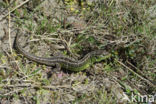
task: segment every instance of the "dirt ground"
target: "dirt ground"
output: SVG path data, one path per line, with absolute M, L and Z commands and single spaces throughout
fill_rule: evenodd
M 0 0 L 0 104 L 137 104 L 141 103 L 148 104 L 152 104 L 156 103 L 156 4 L 155 0 L 149 0 L 145 1 L 137 0 L 138 1 L 127 0 L 52 0 Z M 20 29 L 21 38 L 20 42 L 24 50 L 37 56 L 44 57 L 51 57 L 61 55 L 70 57 L 75 60 L 79 60 L 84 56 L 91 51 L 99 49 L 104 49 L 112 55 L 109 58 L 93 64 L 85 70 L 77 72 L 73 72 L 58 66 L 59 65 L 48 66 L 39 64 L 28 59 L 16 50 L 15 43 L 15 38 L 17 34 L 17 29 Z

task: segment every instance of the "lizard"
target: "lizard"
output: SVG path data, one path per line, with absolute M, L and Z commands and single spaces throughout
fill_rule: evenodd
M 75 72 L 84 70 L 93 64 L 93 63 L 102 61 L 103 60 L 109 57 L 110 57 L 110 55 L 106 50 L 102 49 L 97 50 L 93 51 L 92 51 L 87 54 L 82 58 L 79 60 L 75 60 L 69 57 L 65 56 L 54 56 L 49 58 L 41 57 L 34 55 L 24 50 L 20 44 L 20 41 L 19 40 L 21 35 L 17 32 L 16 38 L 15 41 L 15 46 L 19 53 L 20 53 L 30 60 L 34 61 L 40 64 L 45 64 L 43 65 L 51 66 L 55 64 L 60 64 L 61 66 L 62 67 L 66 69 L 71 71 L 75 71 Z

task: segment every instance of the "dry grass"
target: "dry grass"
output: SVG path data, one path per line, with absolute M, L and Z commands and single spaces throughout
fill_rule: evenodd
M 155 7 L 156 7 L 154 0 L 142 1 L 133 1 L 129 0 L 123 1 L 117 0 L 103 1 L 97 1 L 96 3 L 82 2 L 81 6 L 73 0 L 65 0 L 64 2 L 60 1 L 53 3 L 47 1 L 43 2 L 41 0 L 37 1 L 26 0 L 25 2 L 18 1 L 13 2 L 11 6 L 7 6 L 4 2 L 0 4 L 4 8 L 9 7 L 9 10 L 1 21 L 7 20 L 9 25 L 8 32 L 9 40 L 4 38 L 1 40 L 2 46 L 6 45 L 6 41 L 11 44 L 9 47 L 11 50 L 0 49 L 0 103 L 30 103 L 30 104 L 34 103 L 41 104 L 45 103 L 58 104 L 62 103 L 81 104 L 89 103 L 94 104 L 98 103 L 101 104 L 116 104 L 116 102 L 120 102 L 127 103 L 121 100 L 124 98 L 131 100 L 131 94 L 150 95 L 154 95 L 156 90 L 156 48 L 156 26 L 155 21 L 156 11 Z M 63 69 L 59 70 L 56 66 L 48 67 L 49 66 L 40 65 L 25 58 L 12 48 L 11 41 L 15 35 L 16 28 L 20 28 L 23 33 L 23 39 L 21 39 L 21 44 L 25 43 L 24 49 L 39 56 L 48 57 L 52 55 L 61 54 L 67 55 L 76 59 L 80 58 L 91 50 L 95 50 L 100 48 L 104 48 L 112 54 L 111 58 L 105 60 L 92 66 L 84 71 L 75 73 Z M 9 19 L 4 18 L 9 15 Z M 25 36 L 29 37 L 27 41 Z

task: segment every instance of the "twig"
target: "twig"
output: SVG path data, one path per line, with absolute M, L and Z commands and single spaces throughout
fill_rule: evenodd
M 13 2 L 9 2 L 9 6 L 8 4 L 7 7 L 6 7 L 2 10 L 0 10 L 0 14 L 4 14 L 5 11 L 8 10 L 9 7 L 10 9 L 11 5 L 15 4 L 13 3 L 17 1 L 15 0 L 11 1 Z M 4 1 L 8 3 L 8 1 L 7 2 L 6 0 Z
M 141 79 L 148 83 L 149 85 L 155 88 L 156 86 L 156 85 L 155 85 L 148 80 L 143 77 L 137 73 L 135 72 L 130 68 L 120 61 L 116 60 L 117 62 L 126 68 L 130 71 Z
M 0 65 L 0 70 L 2 68 L 11 69 L 11 68 L 5 65 Z
M 14 69 L 18 69 L 16 70 L 11 70 L 14 71 L 16 73 L 20 74 L 18 75 L 22 74 L 23 76 L 23 74 L 18 72 L 17 70 L 21 70 L 17 62 L 17 60 L 16 62 L 14 57 L 11 57 L 14 55 L 10 55 L 7 51 L 3 50 L 8 58 L 14 61 L 15 62 L 14 66 L 15 65 L 15 63 L 17 68 L 14 67 L 12 63 L 11 65 L 13 68 Z M 9 60 L 9 62 L 10 62 L 10 61 Z M 10 68 L 11 68 L 11 67 L 10 66 Z M 11 75 L 11 74 L 10 73 L 10 75 Z
M 68 43 L 64 38 L 63 39 L 61 35 L 63 34 L 59 34 L 59 36 L 64 46 L 69 54 L 73 57 L 75 57 L 73 53 L 71 51 L 70 47 L 72 38 L 71 37 Z
M 5 15 L 4 16 L 0 21 L 7 17 L 10 13 L 11 13 L 25 4 L 31 0 L 27 0 L 25 1 L 14 8 L 9 12 Z
M 110 4 L 108 5 L 111 6 L 114 1 L 115 0 L 111 0 Z
M 10 12 L 10 8 L 8 8 L 8 22 L 9 24 L 8 25 L 9 29 L 8 27 L 9 37 L 9 44 L 11 53 L 12 55 L 12 48 L 11 37 L 10 32 L 11 34 L 10 30 L 11 31 L 10 27 L 11 29 L 10 23 L 11 25 L 10 21 L 11 22 Z
M 22 88 L 12 91 L 9 92 L 2 95 L 0 94 L 2 96 L 7 96 L 18 92 L 24 89 Z
M 60 41 L 60 39 L 54 38 L 44 38 L 44 37 L 40 39 L 34 39 L 27 41 L 30 42 L 34 42 L 42 40 L 51 40 L 55 42 L 56 41 Z
M 68 88 L 72 87 L 69 85 L 55 86 L 51 86 L 53 85 L 49 86 L 42 86 L 38 84 L 22 84 L 12 85 L 8 85 L 0 84 L 0 87 L 3 88 L 17 88 L 18 87 L 27 88 L 25 87 L 29 88 L 27 87 L 32 88 L 40 88 L 52 90 L 62 88 Z
M 133 64 L 128 61 L 126 61 L 128 64 L 137 70 L 137 72 L 143 76 L 138 68 L 133 65 Z
M 10 93 L 0 94 L 0 96 L 4 96 L 13 95 L 11 94 L 16 93 L 24 89 L 25 88 L 29 89 L 29 88 L 33 89 L 37 88 L 36 89 L 44 88 L 42 89 L 51 90 L 55 90 L 61 88 L 70 88 L 71 86 L 70 85 L 58 86 L 43 86 L 30 84 L 26 84 L 12 85 L 8 85 L 0 84 L 0 88 L 17 88 L 19 89 L 9 92 Z M 19 88 L 17 87 L 21 87 Z

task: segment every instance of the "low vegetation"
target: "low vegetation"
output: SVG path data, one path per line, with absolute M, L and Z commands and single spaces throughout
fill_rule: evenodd
M 132 94 L 137 95 L 150 95 L 154 96 L 156 92 L 156 17 L 156 4 L 155 0 L 124 0 L 79 0 L 57 0 L 55 1 L 29 0 L 24 4 L 19 7 L 17 7 L 25 1 L 22 1 L 4 2 L 0 2 L 0 6 L 3 10 L 1 15 L 6 12 L 12 11 L 1 21 L 5 21 L 12 26 L 5 30 L 5 35 L 11 35 L 11 37 L 15 37 L 17 28 L 21 30 L 23 34 L 22 35 L 21 43 L 24 49 L 29 52 L 38 56 L 47 57 L 58 55 L 65 55 L 73 58 L 77 60 L 81 58 L 90 51 L 100 49 L 106 49 L 112 56 L 98 63 L 94 64 L 85 70 L 80 72 L 72 72 L 62 68 L 59 68 L 55 65 L 50 67 L 33 62 L 29 60 L 16 51 L 16 49 L 8 46 L 8 49 L 0 48 L 0 103 L 14 103 L 33 103 L 42 104 L 46 103 L 57 104 L 63 103 L 80 104 L 106 104 L 127 103 L 136 103 L 141 102 L 136 96 L 135 101 L 132 101 Z M 7 46 L 5 42 L 10 43 L 9 39 L 3 38 L 0 40 L 3 46 Z M 142 102 L 147 103 L 145 98 Z M 10 34 L 10 29 L 13 34 Z

